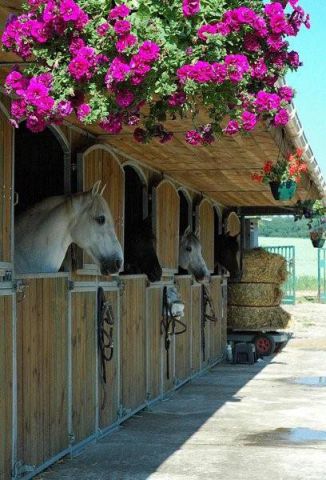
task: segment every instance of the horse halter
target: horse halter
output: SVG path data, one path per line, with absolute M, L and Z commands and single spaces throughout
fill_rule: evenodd
M 107 300 L 106 302 L 104 291 L 102 287 L 99 287 L 97 294 L 98 308 L 97 312 L 98 328 L 98 343 L 99 351 L 101 359 L 101 373 L 104 384 L 106 384 L 107 377 L 106 372 L 106 364 L 112 360 L 114 351 L 113 338 L 113 326 L 115 322 L 112 306 Z
M 169 303 L 168 296 L 168 287 L 164 285 L 163 292 L 162 317 L 161 324 L 161 335 L 165 335 L 166 364 L 166 375 L 168 380 L 170 376 L 169 353 L 171 341 L 170 339 L 172 335 L 181 335 L 187 331 L 187 325 L 179 319 L 184 316 L 184 309 L 185 305 L 180 299 L 180 297 L 175 287 L 171 287 L 174 295 L 175 300 Z M 177 324 L 181 326 L 181 329 L 177 331 L 176 326 Z

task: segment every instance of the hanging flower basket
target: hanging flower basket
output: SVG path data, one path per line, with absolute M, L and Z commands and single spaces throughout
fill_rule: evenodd
M 311 232 L 310 236 L 312 243 L 315 249 L 316 248 L 323 248 L 323 247 L 325 243 L 325 238 L 320 237 L 318 238 L 314 238 L 313 239 L 312 234 L 316 232 Z
M 296 182 L 292 180 L 288 180 L 288 181 L 279 182 L 275 181 L 273 181 L 269 183 L 271 190 L 273 196 L 275 200 L 279 200 L 283 201 L 290 200 L 294 197 L 295 194 L 297 189 L 297 184 Z
M 173 132 L 168 131 L 164 121 L 187 117 L 193 119 L 193 128 L 185 133 L 185 141 L 192 146 L 209 145 L 221 134 L 231 135 L 252 130 L 260 119 L 268 120 L 276 127 L 285 126 L 290 118 L 287 109 L 295 93 L 290 87 L 278 85 L 277 80 L 284 77 L 288 70 L 296 71 L 301 65 L 298 53 L 289 49 L 288 36 L 296 36 L 303 24 L 309 29 L 309 18 L 295 0 L 264 3 L 260 0 L 209 1 L 191 0 L 171 0 L 160 2 L 156 0 L 127 0 L 118 2 L 111 0 L 24 0 L 24 14 L 9 17 L 2 36 L 3 48 L 20 56 L 26 62 L 20 70 L 17 66 L 6 78 L 5 87 L 8 93 L 15 96 L 11 111 L 11 121 L 16 127 L 25 118 L 27 127 L 34 132 L 42 131 L 50 124 L 58 124 L 74 112 L 83 125 L 98 124 L 107 134 L 118 134 L 124 126 L 134 127 L 134 140 L 145 144 L 154 138 L 163 144 L 173 138 Z M 204 110 L 208 113 L 207 123 L 200 125 L 199 113 Z M 227 122 L 223 129 L 222 122 L 225 118 Z

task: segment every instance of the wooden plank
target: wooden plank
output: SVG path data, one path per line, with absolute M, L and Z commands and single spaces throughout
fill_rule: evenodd
M 210 201 L 206 199 L 203 199 L 196 208 L 196 228 L 199 227 L 199 236 L 202 247 L 202 251 L 203 257 L 210 272 L 214 272 L 214 208 Z
M 146 328 L 147 332 L 147 366 L 148 370 L 147 375 L 147 399 L 152 400 L 160 396 L 162 392 L 162 377 L 161 373 L 162 361 L 165 361 L 165 357 L 162 358 L 162 343 L 163 339 L 161 335 L 162 303 L 162 288 L 151 287 L 146 290 L 147 306 Z
M 12 191 L 12 153 L 13 129 L 9 123 L 7 118 L 4 113 L 0 109 L 0 199 L 1 197 L 0 206 L 0 261 L 11 262 L 11 213 Z
M 115 322 L 113 329 L 113 339 L 114 351 L 112 360 L 110 362 L 106 362 L 106 374 L 107 384 L 104 383 L 101 375 L 99 381 L 99 425 L 101 429 L 111 426 L 118 418 L 119 401 L 118 382 L 118 353 L 119 355 L 118 346 L 118 333 L 119 325 L 118 308 L 119 296 L 118 292 L 105 292 L 105 299 L 111 304 Z M 99 362 L 102 360 L 99 357 Z
M 145 329 L 146 317 L 146 292 L 145 277 L 127 279 L 127 277 L 123 277 L 124 286 L 123 293 L 121 297 L 121 389 L 122 408 L 127 412 L 131 411 L 144 404 L 146 397 L 146 333 Z
M 227 283 L 228 282 L 224 281 L 222 287 L 222 300 L 221 298 L 222 306 L 222 322 L 221 341 L 221 354 L 223 354 L 225 350 L 227 342 Z
M 68 291 L 67 278 L 63 277 L 47 278 L 28 279 L 24 298 L 18 294 L 17 311 L 17 372 L 18 394 L 18 459 L 26 464 L 40 465 L 68 447 L 67 402 L 67 359 L 68 337 L 67 323 L 68 309 Z
M 177 270 L 178 266 L 179 240 L 179 225 L 180 199 L 177 191 L 174 185 L 169 181 L 163 180 L 154 190 L 154 202 L 155 208 L 153 212 L 154 216 L 153 221 L 155 227 L 155 231 L 157 243 L 157 254 L 162 268 Z
M 0 480 L 7 480 L 10 476 L 11 468 L 12 446 L 12 374 L 13 370 L 12 359 L 12 298 L 12 296 L 0 296 L 0 382 L 0 434 Z
M 193 285 L 191 288 L 192 296 L 192 300 L 191 302 L 192 306 L 191 310 L 192 322 L 192 374 L 196 373 L 200 370 L 201 366 L 202 351 L 201 338 L 201 333 L 202 299 L 202 289 L 201 285 Z
M 191 376 L 191 333 L 192 335 L 191 326 L 191 287 L 192 281 L 191 277 L 185 278 L 180 278 L 176 277 L 176 283 L 180 293 L 182 302 L 185 304 L 185 316 L 181 319 L 187 327 L 187 331 L 183 334 L 175 336 L 175 382 L 177 384 L 185 380 Z
M 72 415 L 73 431 L 75 442 L 80 442 L 95 433 L 96 419 L 96 385 L 97 381 L 96 360 L 97 351 L 96 336 L 97 331 L 96 312 L 96 292 L 72 292 L 72 382 L 73 400 Z

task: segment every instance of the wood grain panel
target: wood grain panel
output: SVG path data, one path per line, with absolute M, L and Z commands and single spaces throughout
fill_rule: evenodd
M 7 118 L 4 113 L 0 110 L 0 201 L 0 261 L 7 262 L 11 262 L 11 215 L 12 193 L 12 163 L 13 129 L 9 123 Z
M 196 208 L 196 228 L 199 227 L 200 231 L 200 240 L 202 248 L 203 257 L 209 270 L 212 272 L 214 271 L 214 208 L 210 201 L 206 199 L 203 199 Z
M 222 300 L 221 285 L 221 281 L 220 277 L 211 277 L 210 290 L 214 308 L 217 319 L 217 323 L 211 323 L 210 328 L 210 356 L 211 362 L 213 362 L 221 356 L 221 343 L 222 321 Z
M 106 371 L 107 383 L 105 384 L 100 377 L 99 384 L 99 424 L 100 428 L 110 427 L 118 418 L 119 399 L 118 384 L 118 341 L 119 320 L 118 313 L 118 308 L 119 296 L 118 292 L 105 292 L 105 299 L 111 304 L 114 316 L 115 324 L 113 327 L 113 337 L 114 351 L 112 360 L 110 362 L 106 362 Z
M 185 380 L 191 376 L 191 325 L 191 285 L 192 281 L 191 277 L 187 278 L 180 278 L 176 277 L 176 283 L 180 293 L 182 302 L 185 304 L 185 315 L 181 320 L 187 325 L 187 331 L 183 334 L 175 336 L 175 373 L 176 383 L 179 383 Z
M 24 298 L 18 295 L 17 312 L 17 361 L 18 403 L 18 457 L 23 463 L 38 465 L 64 450 L 69 445 L 67 419 L 68 321 L 68 291 L 67 278 L 63 277 L 47 278 L 28 279 Z
M 157 244 L 157 252 L 162 268 L 176 270 L 178 269 L 179 235 L 179 227 L 180 199 L 177 190 L 171 182 L 164 180 L 154 189 L 154 203 L 155 207 L 154 212 L 154 221 Z
M 72 413 L 73 431 L 76 443 L 90 436 L 95 433 L 96 415 L 96 384 L 98 372 L 96 370 L 97 340 L 96 302 L 96 292 L 72 292 L 72 378 L 73 406 Z
M 0 292 L 0 381 L 0 433 L 0 480 L 6 480 L 10 477 L 11 467 L 12 445 L 12 375 L 13 371 L 12 358 L 12 306 L 12 296 L 1 296 Z
M 225 281 L 222 286 L 222 300 L 221 298 L 222 306 L 222 322 L 221 341 L 221 354 L 223 354 L 225 350 L 227 342 L 227 282 Z
M 192 374 L 196 373 L 200 370 L 201 366 L 202 349 L 201 342 L 201 327 L 202 305 L 202 289 L 201 285 L 194 285 L 191 287 L 192 299 L 192 306 L 191 310 L 192 322 L 191 321 L 192 327 L 191 329 L 192 333 Z
M 162 362 L 162 344 L 161 329 L 162 307 L 162 288 L 152 287 L 147 288 L 147 317 L 146 321 L 147 337 L 147 366 L 148 370 L 147 375 L 147 397 L 149 401 L 160 396 L 162 392 L 162 376 L 161 372 Z
M 137 278 L 131 278 L 123 277 L 124 286 L 123 293 L 121 297 L 121 385 L 122 389 L 121 396 L 123 409 L 132 411 L 144 403 L 146 399 L 146 295 L 146 281 L 144 276 Z

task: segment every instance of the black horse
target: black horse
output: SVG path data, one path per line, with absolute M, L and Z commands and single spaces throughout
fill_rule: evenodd
M 219 235 L 215 237 L 214 247 L 215 269 L 215 273 L 219 273 L 219 268 L 222 267 L 230 272 L 230 280 L 235 281 L 239 281 L 241 277 L 240 257 L 239 244 L 236 237 L 227 235 Z
M 150 217 L 148 217 L 137 224 L 135 223 L 126 228 L 125 237 L 124 274 L 140 274 L 145 273 L 151 282 L 155 282 L 160 280 L 162 275 L 162 269 L 155 250 L 155 237 L 153 233 Z

